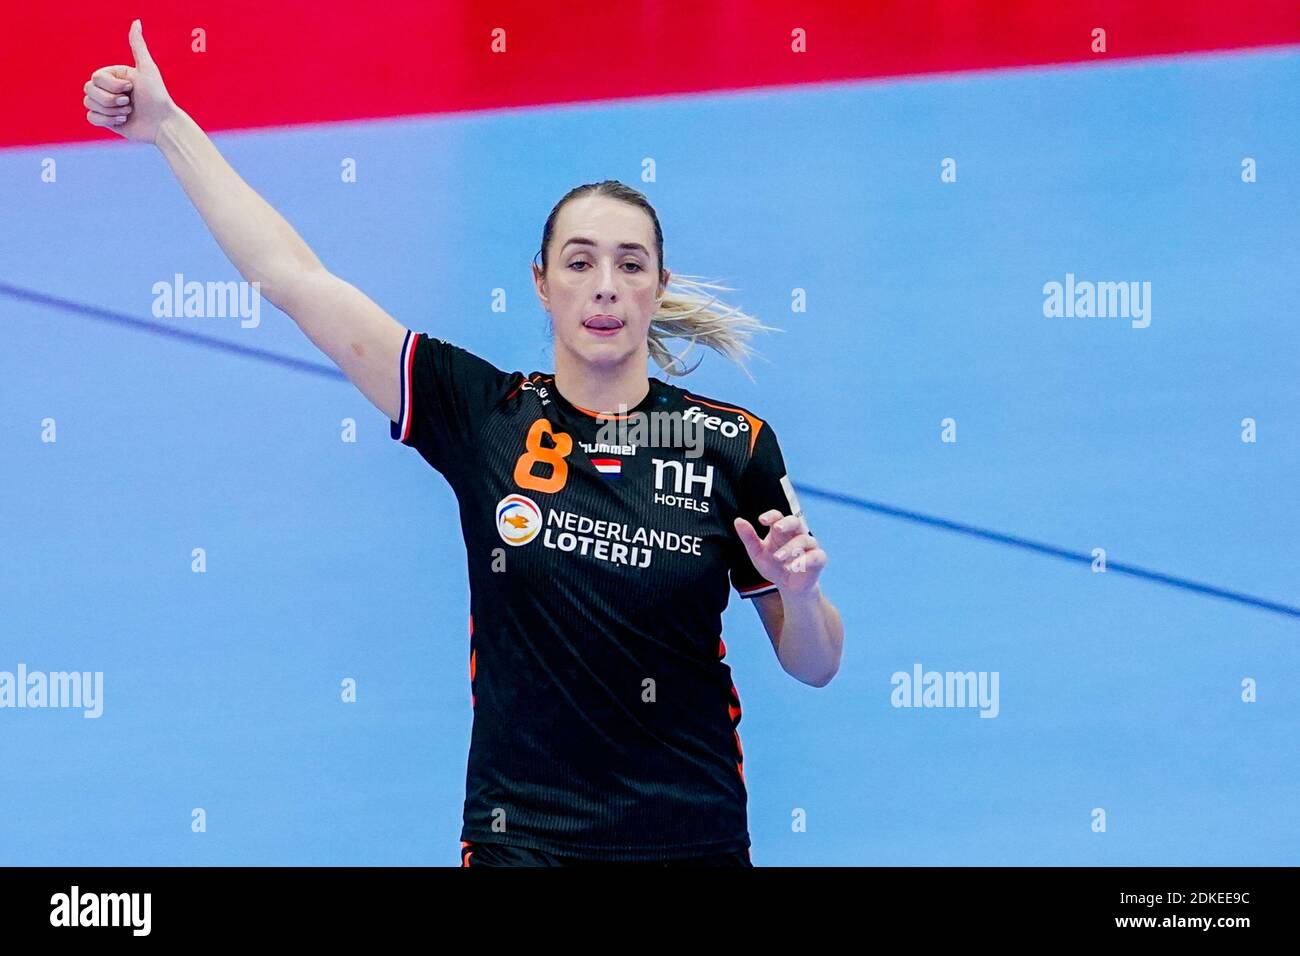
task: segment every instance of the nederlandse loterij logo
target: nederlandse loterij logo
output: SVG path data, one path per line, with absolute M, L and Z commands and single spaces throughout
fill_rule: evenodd
M 528 543 L 538 534 L 542 526 L 540 510 L 536 503 L 523 495 L 513 494 L 502 499 L 496 506 L 496 522 L 498 531 L 502 539 L 509 545 L 518 546 Z

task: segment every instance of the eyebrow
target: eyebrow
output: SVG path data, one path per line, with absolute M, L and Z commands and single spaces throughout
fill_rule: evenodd
M 637 251 L 649 258 L 651 253 L 640 243 L 624 242 L 617 246 L 618 250 Z M 561 251 L 561 254 L 571 244 L 578 244 L 596 247 L 597 243 L 593 240 L 585 237 L 574 237 L 567 241 Z

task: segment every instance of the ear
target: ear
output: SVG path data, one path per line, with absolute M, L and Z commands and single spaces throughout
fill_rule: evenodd
M 544 274 L 534 261 L 531 265 L 535 290 L 544 308 L 549 309 L 548 296 L 546 289 L 546 282 Z

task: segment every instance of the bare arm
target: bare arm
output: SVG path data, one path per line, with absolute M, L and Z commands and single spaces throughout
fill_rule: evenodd
M 236 173 L 201 128 L 170 99 L 157 67 L 147 51 L 138 19 L 132 25 L 129 37 L 136 67 L 112 66 L 97 70 L 85 87 L 88 122 L 109 128 L 131 140 L 155 143 L 219 245 L 246 281 L 258 283 L 262 296 L 289 315 L 312 342 L 332 360 L 376 407 L 394 421 L 399 413 L 398 363 L 406 328 L 353 285 L 327 271 L 293 227 Z
M 825 686 L 839 669 L 844 633 L 843 624 L 838 611 L 821 592 L 818 587 L 811 592 L 783 595 L 780 590 L 756 596 L 752 600 L 783 669 L 803 682 L 819 687 Z
M 808 531 L 802 512 L 785 517 L 776 508 L 759 515 L 758 522 L 770 530 L 763 539 L 746 519 L 737 516 L 734 526 L 755 569 L 767 580 L 777 585 L 777 590 L 752 598 L 782 668 L 802 682 L 818 687 L 827 685 L 840 669 L 845 629 L 839 612 L 820 591 L 819 578 L 828 561 L 826 553 Z

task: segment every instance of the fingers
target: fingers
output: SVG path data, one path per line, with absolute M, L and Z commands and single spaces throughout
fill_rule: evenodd
M 83 87 L 87 108 L 103 108 L 104 112 L 111 113 L 112 109 L 126 106 L 130 104 L 130 98 L 126 95 L 109 92 L 88 81 Z
M 760 539 L 752 526 L 742 518 L 735 519 L 745 529 L 737 531 L 747 544 L 752 543 L 772 552 L 777 559 L 784 560 L 787 556 L 819 546 L 808 527 L 803 514 L 785 516 L 776 508 L 759 515 L 758 522 L 770 528 L 766 538 Z
M 90 95 L 81 101 L 83 106 L 93 113 L 99 113 L 101 116 L 109 118 L 109 120 L 121 120 L 125 122 L 127 116 L 130 116 L 131 111 L 131 107 L 103 107 L 91 100 Z
M 802 553 L 820 547 L 814 538 L 809 533 L 800 533 L 781 545 L 774 553 L 774 557 L 778 560 L 785 561 Z
M 802 514 L 786 516 L 782 516 L 781 512 L 774 509 L 761 516 L 759 520 L 763 520 L 769 515 L 777 516 L 770 525 L 774 531 L 782 534 L 801 533 L 808 529 Z
M 759 521 L 771 529 L 765 539 L 759 539 L 757 532 L 745 518 L 735 517 L 733 524 L 751 560 L 756 562 L 765 551 L 774 559 L 782 564 L 783 570 L 788 573 L 816 572 L 827 565 L 827 555 L 807 528 L 802 515 L 784 516 L 777 510 L 771 510 L 760 516 Z
M 784 516 L 782 512 L 776 509 L 772 509 L 759 516 L 759 521 L 780 533 L 785 534 L 793 531 L 798 532 L 807 531 L 807 524 L 801 511 L 798 515 Z
M 128 94 L 134 86 L 129 78 L 129 68 L 122 65 L 104 66 L 95 71 L 90 79 L 83 87 L 83 104 L 88 110 L 86 117 L 91 125 L 115 128 L 125 124 L 133 108 Z
M 796 534 L 806 530 L 802 523 L 802 517 L 784 518 L 779 510 L 772 509 L 761 514 L 757 519 L 759 523 L 768 527 L 769 531 L 765 538 L 760 539 L 757 533 L 748 522 L 741 518 L 737 518 L 752 534 L 754 543 L 766 549 L 778 548 Z
M 785 516 L 779 510 L 773 509 L 763 513 L 758 519 L 770 529 L 763 546 L 773 550 L 779 549 L 790 542 L 795 537 L 802 534 L 809 534 L 806 522 L 802 514 Z
M 762 543 L 755 529 L 746 519 L 737 517 L 733 524 L 748 554 L 752 557 L 761 551 Z
M 818 571 L 826 566 L 828 557 L 825 551 L 819 548 L 815 548 L 796 555 L 783 566 L 786 571 L 792 573 L 804 573 Z
M 94 72 L 88 85 L 92 84 L 105 92 L 112 94 L 120 94 L 129 92 L 132 88 L 127 67 L 120 65 L 102 67 Z
M 119 127 L 127 121 L 128 117 L 124 116 L 109 116 L 92 110 L 87 112 L 86 117 L 88 122 L 92 125 L 113 128 Z
M 83 100 L 83 105 L 89 110 L 97 112 L 110 117 L 121 116 L 126 116 L 132 112 L 132 106 L 128 104 L 123 106 L 105 106 L 101 104 L 87 95 Z

